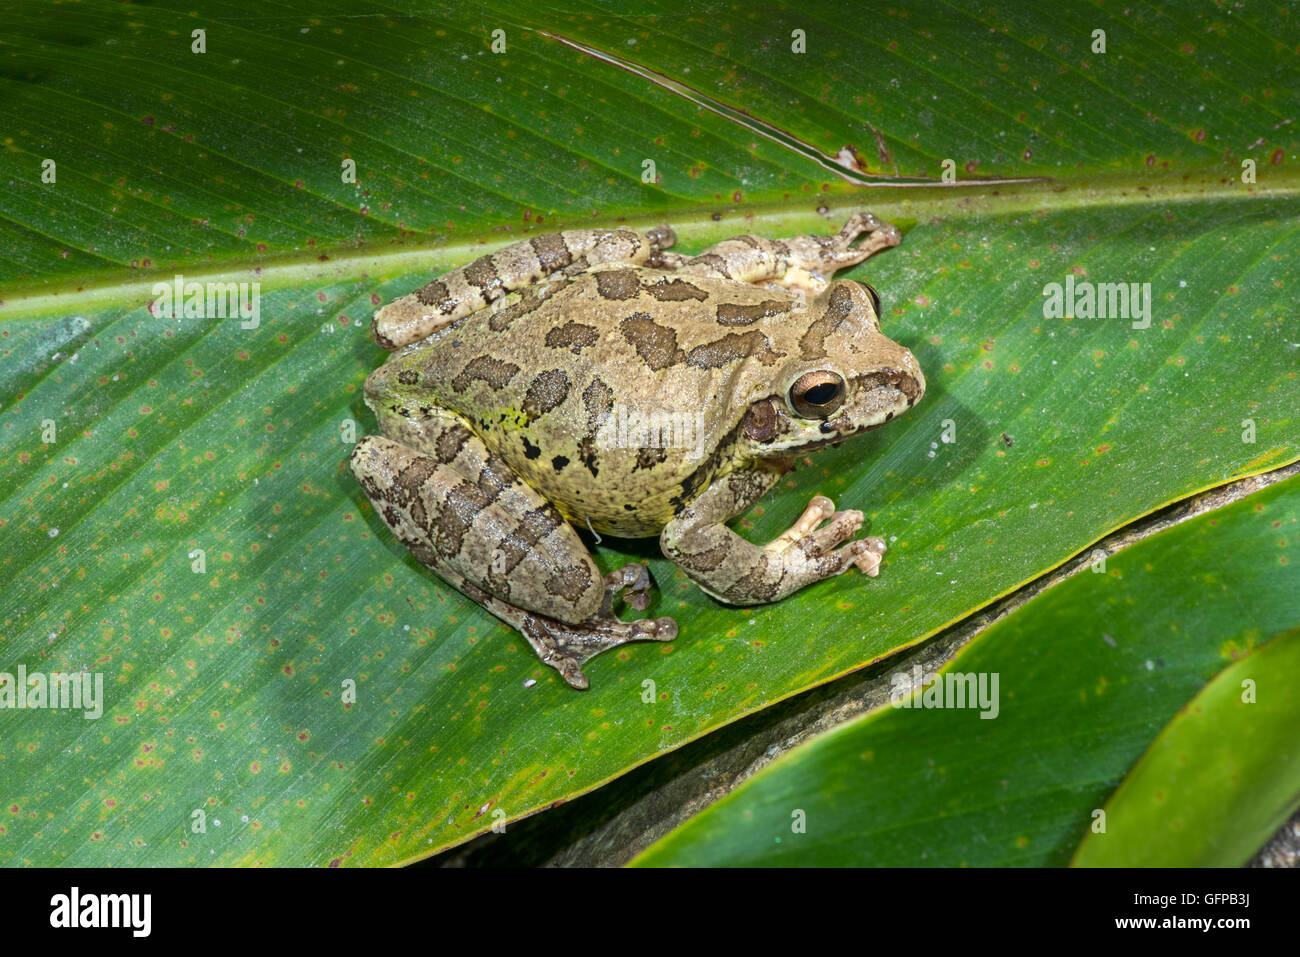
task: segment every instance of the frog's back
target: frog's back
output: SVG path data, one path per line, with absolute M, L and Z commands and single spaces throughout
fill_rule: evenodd
M 654 387 L 674 378 L 674 373 L 685 372 L 694 383 L 709 379 L 723 381 L 733 377 L 738 363 L 749 357 L 768 362 L 776 361 L 777 341 L 785 339 L 796 299 L 788 292 L 706 277 L 679 278 L 670 272 L 641 267 L 612 268 L 542 284 L 509 296 L 492 308 L 468 317 L 454 327 L 481 341 L 501 340 L 501 350 L 533 347 L 535 360 L 544 364 L 566 364 L 578 372 L 617 368 L 621 373 Z
M 588 522 L 599 531 L 630 536 L 654 534 L 671 517 L 685 485 L 697 486 L 728 464 L 727 455 L 747 406 L 769 392 L 775 366 L 788 356 L 795 298 L 783 291 L 700 277 L 685 279 L 654 269 L 626 266 L 530 286 L 394 355 L 387 376 L 402 378 L 406 394 L 428 395 L 438 406 L 456 412 L 520 475 L 580 526 Z

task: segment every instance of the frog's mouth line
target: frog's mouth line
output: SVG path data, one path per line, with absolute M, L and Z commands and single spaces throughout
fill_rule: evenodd
M 823 432 L 827 432 L 827 437 L 823 440 L 801 446 L 805 450 L 812 451 L 827 447 L 836 447 L 846 440 L 881 428 L 896 417 L 896 413 L 890 412 L 884 420 L 848 431 L 841 432 L 833 427 L 827 431 L 825 427 L 831 423 L 822 423 Z

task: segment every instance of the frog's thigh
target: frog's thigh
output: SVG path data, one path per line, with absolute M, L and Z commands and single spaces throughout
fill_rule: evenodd
M 676 235 L 665 225 L 643 232 L 625 228 L 571 230 L 545 234 L 506 247 L 445 274 L 412 293 L 392 301 L 376 311 L 372 323 L 372 337 L 381 347 L 392 350 L 425 338 L 434 331 L 497 300 L 513 290 L 520 289 L 556 273 L 571 275 L 600 264 L 619 263 L 631 265 L 656 264 L 662 250 L 672 246 Z
M 758 468 L 730 473 L 717 481 L 665 526 L 660 538 L 663 553 L 708 593 L 729 604 L 748 605 L 777 601 L 810 583 L 839 574 L 856 565 L 873 577 L 886 546 L 880 538 L 866 538 L 835 548 L 855 534 L 863 522 L 862 513 L 853 510 L 838 512 L 825 496 L 815 496 L 794 526 L 764 547 L 746 541 L 725 525 L 725 521 L 744 511 L 778 479 L 781 472 L 761 462 Z
M 554 507 L 523 482 L 467 428 L 451 417 L 445 429 L 424 429 L 427 447 L 422 451 L 382 436 L 366 436 L 355 447 L 351 461 L 353 472 L 385 523 L 419 560 L 459 588 L 462 580 L 518 610 L 536 613 L 568 623 L 582 622 L 599 613 L 607 590 L 604 579 L 580 539 Z
M 901 240 L 901 233 L 893 225 L 881 222 L 870 213 L 861 212 L 851 216 L 838 233 L 831 235 L 801 235 L 782 240 L 770 240 L 751 235 L 743 235 L 717 243 L 692 260 L 669 253 L 664 257 L 678 272 L 753 283 L 785 280 L 789 275 L 793 285 L 803 286 L 807 283 L 802 274 L 811 273 L 823 279 L 838 270 L 859 263 L 880 250 L 897 245 Z M 855 246 L 851 243 L 865 232 L 866 238 Z

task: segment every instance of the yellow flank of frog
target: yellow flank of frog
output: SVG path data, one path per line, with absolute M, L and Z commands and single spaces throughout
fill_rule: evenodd
M 528 416 L 522 409 L 506 407 L 499 410 L 498 417 L 503 431 L 524 431 L 528 425 Z

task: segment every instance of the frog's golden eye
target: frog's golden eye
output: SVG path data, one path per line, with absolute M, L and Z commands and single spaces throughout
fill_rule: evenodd
M 845 398 L 845 383 L 842 377 L 836 373 L 828 370 L 820 370 L 802 374 L 791 387 L 789 394 L 790 405 L 797 414 L 805 418 L 826 418 L 839 408 Z
M 875 314 L 878 320 L 881 316 L 882 307 L 880 297 L 876 290 L 870 284 L 863 282 L 859 282 L 869 294 L 873 304 Z

